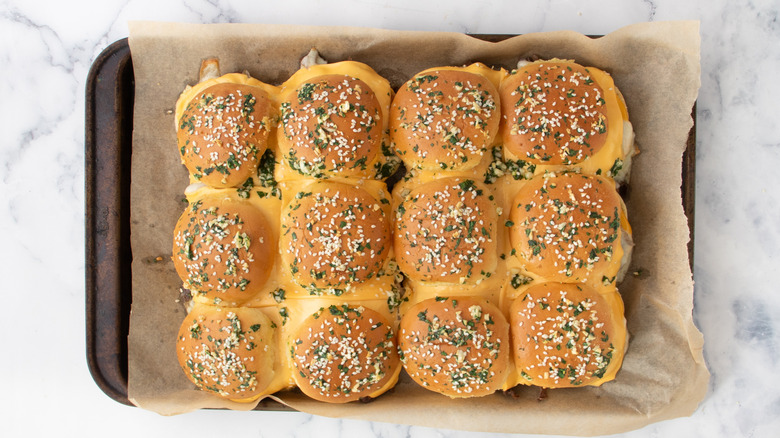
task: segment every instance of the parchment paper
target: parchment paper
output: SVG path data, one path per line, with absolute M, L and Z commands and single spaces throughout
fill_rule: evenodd
M 492 44 L 460 34 L 392 31 L 362 28 L 265 25 L 201 25 L 130 22 L 130 44 L 135 75 L 135 103 L 131 189 L 133 298 L 129 342 L 129 397 L 140 407 L 168 415 L 205 407 L 251 408 L 255 405 L 224 402 L 194 389 L 178 367 L 174 349 L 176 331 L 185 314 L 177 299 L 179 282 L 170 260 L 173 227 L 184 206 L 182 193 L 189 180 L 177 154 L 172 109 L 183 87 L 196 82 L 201 59 L 218 55 L 223 72 L 244 71 L 268 83 L 279 84 L 297 69 L 299 59 L 315 46 L 329 62 L 349 59 L 366 62 L 397 86 L 418 71 L 431 66 L 468 64 L 477 61 L 510 69 L 520 57 L 534 56 L 568 58 L 609 71 L 626 99 L 641 154 L 635 158 L 627 202 L 636 245 L 631 270 L 641 270 L 641 276 L 629 275 L 620 288 L 625 303 L 631 344 L 616 380 L 599 387 L 549 391 L 548 400 L 537 402 L 538 390 L 530 387 L 520 390 L 518 399 L 502 394 L 470 400 L 450 400 L 404 380 L 391 392 L 368 404 L 329 405 L 313 401 L 293 392 L 278 397 L 295 409 L 321 415 L 465 430 L 546 434 L 601 435 L 636 429 L 653 422 L 691 414 L 705 395 L 709 376 L 702 355 L 703 338 L 692 322 L 693 288 L 686 244 L 690 238 L 681 202 L 681 158 L 692 123 L 691 112 L 700 84 L 698 22 L 663 22 L 632 25 L 595 40 L 573 32 L 528 34 Z M 163 255 L 163 263 L 153 261 Z

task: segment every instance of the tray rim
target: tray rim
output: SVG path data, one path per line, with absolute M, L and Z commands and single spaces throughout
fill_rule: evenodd
M 103 94 L 109 100 L 114 100 L 114 109 L 116 109 L 119 89 L 116 83 L 107 83 L 102 76 L 109 69 L 109 75 L 119 73 L 130 60 L 128 43 L 126 38 L 117 41 L 105 48 L 94 61 L 88 74 L 86 86 L 85 117 L 85 202 L 86 322 L 87 364 L 94 381 L 107 396 L 122 404 L 133 406 L 127 396 L 126 370 L 122 373 L 121 356 L 116 363 L 106 357 L 102 349 L 106 335 L 119 335 L 111 341 L 121 344 L 119 331 L 120 327 L 108 324 L 97 316 L 107 307 L 119 307 L 116 300 L 121 298 L 117 296 L 106 296 L 107 291 L 121 294 L 121 290 L 105 291 L 105 278 L 99 278 L 99 271 L 107 275 L 106 267 L 114 274 L 116 266 L 107 266 L 102 257 L 106 255 L 103 250 L 112 248 L 105 239 L 99 237 L 98 214 L 116 212 L 117 205 L 121 200 L 105 205 L 105 199 L 97 192 L 97 179 L 104 170 L 98 164 L 106 152 L 102 135 L 111 135 L 115 141 L 119 142 L 117 126 L 100 126 L 97 120 L 99 108 L 106 105 L 106 101 L 99 101 Z M 115 313 L 112 319 L 117 322 Z
M 120 248 L 112 247 L 122 236 L 113 234 L 113 242 L 99 237 L 102 230 L 98 223 L 101 215 L 115 214 L 117 221 L 125 219 L 121 215 L 121 199 L 107 199 L 98 191 L 121 190 L 119 179 L 114 179 L 117 186 L 97 188 L 97 178 L 108 171 L 98 164 L 103 159 L 108 159 L 113 166 L 122 167 L 121 152 L 113 149 L 121 146 L 122 140 L 122 120 L 114 119 L 112 126 L 101 126 L 98 121 L 100 110 L 109 107 L 118 113 L 120 105 L 127 104 L 120 75 L 133 68 L 128 38 L 122 38 L 108 45 L 93 61 L 87 76 L 85 110 L 85 198 L 86 324 L 87 364 L 93 380 L 106 395 L 117 402 L 128 406 L 135 407 L 128 397 L 126 331 L 122 333 L 121 318 L 129 319 L 129 308 L 123 313 L 122 304 L 130 304 L 131 297 L 122 297 L 121 270 L 131 268 L 121 264 Z M 693 274 L 694 260 L 696 104 L 694 104 L 691 115 L 693 122 L 682 159 L 682 182 L 681 186 L 682 204 L 687 219 L 690 236 L 688 247 L 690 269 Z M 272 398 L 265 398 L 254 410 L 279 411 L 296 411 Z M 491 42 L 497 42 L 517 35 L 511 34 L 470 34 L 469 36 Z M 99 257 L 106 254 L 116 257 L 119 264 L 109 264 Z M 106 279 L 101 277 L 110 277 L 117 281 L 111 291 L 106 289 Z M 113 144 L 105 144 L 106 137 L 111 137 Z M 101 316 L 101 310 L 110 314 Z M 110 351 L 106 357 L 106 346 Z M 114 342 L 107 345 L 100 342 Z M 108 320 L 117 324 L 107 324 Z M 591 38 L 601 37 L 592 34 Z

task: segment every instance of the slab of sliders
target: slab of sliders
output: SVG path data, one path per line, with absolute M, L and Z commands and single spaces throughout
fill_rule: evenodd
M 177 141 L 192 184 L 185 191 L 189 203 L 174 230 L 174 262 L 183 284 L 193 297 L 177 338 L 178 361 L 195 386 L 230 400 L 249 402 L 290 387 L 323 402 L 342 403 L 378 397 L 396 385 L 402 368 L 421 386 L 453 398 L 483 396 L 521 384 L 552 388 L 601 384 L 615 377 L 628 343 L 618 286 L 631 255 L 631 230 L 616 185 L 626 182 L 635 148 L 625 104 L 608 74 L 563 60 L 524 63 L 511 72 L 478 65 L 426 69 L 413 77 L 394 94 L 387 81 L 365 64 L 349 61 L 327 64 L 314 50 L 304 58 L 300 69 L 277 88 L 242 74 L 220 75 L 218 60 L 204 61 L 201 82 L 183 91 L 176 108 Z M 403 162 L 408 171 L 390 192 L 384 180 Z
M 375 398 L 394 386 L 401 370 L 396 339 L 401 278 L 393 258 L 390 230 L 390 195 L 382 178 L 394 172 L 400 161 L 386 151 L 387 118 L 392 91 L 387 82 L 364 64 L 349 62 L 326 64 L 313 52 L 303 63 L 300 70 L 279 87 L 263 84 L 245 74 L 220 75 L 217 60 L 203 62 L 201 83 L 185 90 L 177 106 L 177 125 L 180 149 L 192 183 L 185 191 L 189 203 L 174 231 L 174 261 L 184 286 L 193 297 L 177 341 L 179 361 L 185 374 L 200 389 L 234 401 L 250 402 L 283 389 L 297 388 L 314 399 L 337 403 Z M 218 98 L 210 83 L 219 83 L 222 100 Z M 204 113 L 191 121 L 195 110 Z M 192 166 L 190 158 L 201 160 Z
M 513 383 L 552 388 L 600 385 L 615 378 L 628 345 L 623 303 L 617 287 L 629 265 L 633 244 L 626 209 L 616 187 L 628 182 L 632 158 L 637 153 L 625 103 L 612 78 L 605 72 L 593 67 L 585 67 L 568 60 L 553 59 L 531 62 L 521 61 L 501 84 L 504 172 L 507 189 L 503 198 L 508 210 L 507 277 L 503 290 L 504 303 L 510 320 L 515 370 Z
M 616 287 L 629 262 L 632 245 L 631 232 L 623 202 L 616 190 L 616 181 L 626 182 L 635 148 L 625 105 L 609 74 L 565 60 L 522 62 L 514 71 L 493 70 L 479 64 L 461 68 L 447 67 L 423 70 L 400 88 L 392 106 L 391 139 L 410 172 L 394 189 L 396 257 L 406 280 L 408 304 L 403 305 L 399 343 L 405 368 L 412 378 L 426 388 L 454 398 L 481 396 L 523 384 L 545 388 L 597 385 L 614 378 L 627 346 L 623 305 Z

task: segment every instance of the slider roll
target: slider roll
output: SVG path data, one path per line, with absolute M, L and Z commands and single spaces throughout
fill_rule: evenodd
M 489 275 L 496 268 L 496 233 L 497 211 L 492 194 L 480 184 L 471 179 L 450 177 L 434 180 L 412 190 L 396 210 L 394 241 L 395 254 L 400 268 L 410 279 L 421 281 L 472 284 Z
M 392 245 L 389 222 L 379 202 L 365 190 L 357 186 L 333 182 L 318 182 L 303 191 L 298 192 L 283 211 L 280 242 L 282 260 L 295 281 L 314 295 L 328 294 L 340 295 L 354 286 L 376 277 L 385 264 Z
M 614 379 L 621 365 L 626 346 L 627 333 L 622 299 L 613 287 L 608 293 L 598 291 L 584 284 L 558 283 L 542 283 L 529 288 L 511 304 L 510 318 L 514 357 L 520 383 L 549 388 L 559 388 L 598 385 Z
M 504 147 L 527 173 L 540 173 L 544 170 L 558 170 L 566 168 L 580 168 L 585 173 L 607 176 L 621 182 L 627 179 L 632 156 L 635 154 L 632 131 L 625 104 L 611 77 L 606 73 L 593 67 L 584 67 L 571 61 L 555 59 L 549 61 L 523 62 L 502 83 L 500 88 L 502 111 L 501 129 Z
M 614 283 L 622 266 L 627 265 L 631 239 L 624 205 L 615 188 L 615 183 L 607 178 L 571 173 L 538 175 L 525 184 L 516 195 L 511 206 L 510 221 L 510 240 L 514 253 L 526 270 L 545 279 L 563 282 L 591 282 L 609 284 Z
M 300 70 L 281 86 L 281 122 L 277 137 L 286 165 L 302 176 L 321 178 L 333 176 L 362 178 L 385 177 L 381 172 L 387 153 L 384 143 L 387 126 L 387 114 L 392 92 L 388 82 L 364 64 L 348 61 L 338 63 L 314 65 Z
M 276 243 L 271 225 L 262 212 L 250 204 L 215 192 L 192 202 L 181 215 L 174 229 L 173 258 L 175 269 L 183 282 L 183 286 L 191 291 L 195 300 L 207 301 L 213 304 L 239 305 L 252 298 L 268 279 L 274 262 Z
M 368 308 L 347 304 L 340 304 L 321 309 L 303 321 L 296 335 L 291 338 L 290 355 L 294 369 L 293 377 L 297 386 L 307 395 L 316 400 L 332 403 L 346 403 L 368 397 L 375 398 L 394 386 L 397 381 L 401 368 L 394 331 L 389 323 L 380 313 Z
M 268 139 L 278 117 L 272 95 L 274 88 L 244 74 L 229 74 L 206 80 L 184 91 L 177 102 L 176 121 L 178 150 L 193 182 L 200 182 L 215 188 L 238 187 L 255 173 L 260 159 L 267 148 Z
M 177 357 L 180 365 L 186 376 L 200 389 L 231 400 L 249 402 L 280 388 L 271 388 L 276 372 L 276 343 L 272 322 L 261 310 L 248 308 L 229 308 L 206 305 L 196 305 L 181 324 L 177 339 Z
M 390 133 L 397 152 L 408 168 L 435 171 L 465 170 L 475 167 L 493 144 L 498 131 L 500 118 L 499 106 L 500 102 L 497 87 L 486 77 L 477 73 L 479 66 L 473 66 L 472 71 L 453 68 L 430 69 L 419 73 L 400 87 L 391 107 L 391 118 Z
M 509 326 L 505 318 L 498 308 L 481 297 L 459 297 L 455 298 L 438 297 L 422 301 L 408 309 L 402 318 L 399 331 L 399 347 L 404 368 L 413 380 L 425 388 L 453 398 L 475 397 L 487 395 L 501 389 L 507 378 L 511 366 Z

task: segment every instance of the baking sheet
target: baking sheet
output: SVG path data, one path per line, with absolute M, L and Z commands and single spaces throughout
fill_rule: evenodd
M 129 341 L 129 397 L 136 405 L 167 415 L 204 407 L 251 409 L 253 405 L 224 402 L 194 389 L 178 368 L 174 352 L 175 334 L 185 313 L 177 301 L 179 281 L 170 263 L 149 263 L 159 256 L 169 260 L 173 227 L 183 207 L 181 197 L 188 178 L 176 152 L 172 107 L 179 93 L 188 84 L 195 83 L 201 59 L 218 55 L 224 72 L 245 70 L 265 82 L 280 83 L 296 70 L 299 58 L 314 46 L 330 61 L 351 59 L 368 63 L 397 86 L 421 69 L 439 65 L 459 65 L 478 61 L 507 68 L 528 55 L 569 58 L 610 71 L 625 97 L 642 153 L 635 160 L 627 202 L 636 246 L 631 270 L 642 274 L 629 277 L 620 287 L 625 301 L 631 343 L 618 379 L 600 387 L 549 391 L 549 399 L 538 403 L 536 388 L 521 388 L 516 399 L 503 394 L 471 400 L 449 400 L 404 380 L 390 393 L 369 404 L 330 405 L 312 401 L 295 392 L 279 394 L 281 400 L 298 410 L 323 415 L 468 430 L 533 433 L 600 435 L 635 429 L 651 422 L 691 414 L 706 393 L 708 375 L 701 352 L 703 341 L 692 320 L 693 288 L 687 249 L 688 229 L 681 201 L 681 159 L 692 123 L 690 115 L 700 83 L 698 22 L 643 23 L 627 27 L 595 40 L 573 32 L 529 34 L 490 44 L 461 34 L 393 31 L 360 28 L 253 25 L 201 25 L 137 22 L 130 25 L 130 43 L 135 70 L 136 96 L 133 142 L 131 205 L 133 260 L 133 301 Z

